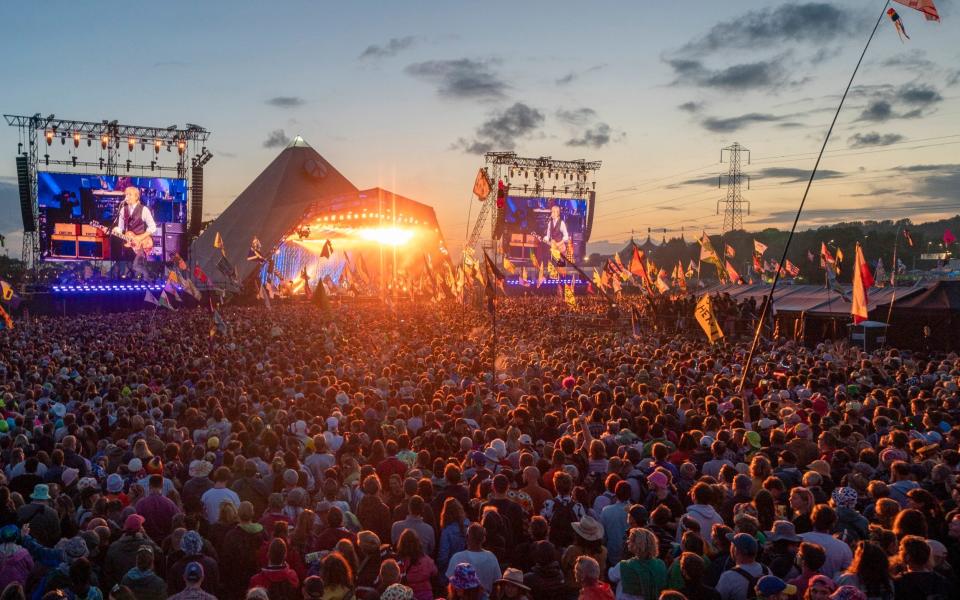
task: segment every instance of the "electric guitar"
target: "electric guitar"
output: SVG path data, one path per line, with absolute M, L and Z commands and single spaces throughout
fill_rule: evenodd
M 124 246 L 132 249 L 136 252 L 140 252 L 149 253 L 154 247 L 154 243 L 151 235 L 147 231 L 140 235 L 131 233 L 121 234 L 117 233 L 111 228 L 105 226 L 96 221 L 91 221 L 89 225 L 108 235 L 124 240 Z
M 571 262 L 573 261 L 573 247 L 572 240 L 570 240 L 565 244 L 561 241 L 555 241 L 551 239 L 548 239 L 538 234 L 532 234 L 538 242 L 542 243 L 549 246 L 552 254 L 555 251 L 567 260 Z

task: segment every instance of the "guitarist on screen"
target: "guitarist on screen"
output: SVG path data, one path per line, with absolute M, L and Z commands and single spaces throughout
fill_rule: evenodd
M 547 222 L 547 226 L 545 234 L 542 239 L 544 243 L 548 245 L 550 250 L 557 249 L 562 257 L 566 257 L 568 253 L 567 250 L 570 243 L 570 236 L 566 225 L 561 216 L 561 210 L 559 205 L 555 204 L 550 208 L 550 217 Z
M 145 279 L 149 279 L 149 273 L 146 266 L 147 256 L 147 250 L 153 246 L 151 237 L 157 230 L 153 216 L 149 208 L 140 202 L 140 189 L 131 185 L 124 190 L 124 201 L 118 217 L 117 226 L 113 228 L 113 232 L 126 238 L 133 250 L 134 254 L 132 269 L 135 275 Z

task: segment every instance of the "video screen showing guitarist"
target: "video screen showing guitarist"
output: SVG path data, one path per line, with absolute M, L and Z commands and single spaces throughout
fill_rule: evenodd
M 147 253 L 152 249 L 153 245 L 151 236 L 156 233 L 157 227 L 150 209 L 140 202 L 140 189 L 131 185 L 124 190 L 124 199 L 119 212 L 117 224 L 112 231 L 116 234 L 122 236 L 128 241 L 126 245 L 134 255 L 132 270 L 136 278 L 151 279 L 147 266 Z M 125 249 L 124 254 L 129 253 Z
M 569 260 L 573 259 L 569 255 L 570 244 L 571 238 L 566 224 L 561 215 L 561 209 L 559 205 L 555 204 L 550 209 L 550 216 L 547 222 L 545 232 L 541 239 L 546 246 L 542 252 L 541 261 L 549 260 L 555 249 L 559 252 L 561 261 Z

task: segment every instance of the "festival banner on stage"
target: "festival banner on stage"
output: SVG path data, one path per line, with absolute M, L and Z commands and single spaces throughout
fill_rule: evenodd
M 480 168 L 478 171 L 473 188 L 473 194 L 476 195 L 478 200 L 483 201 L 489 196 L 491 189 L 490 182 L 488 177 L 486 168 Z
M 697 303 L 695 309 L 695 317 L 707 336 L 711 344 L 724 337 L 724 335 L 714 315 L 712 308 L 711 300 L 709 294 L 704 294 Z

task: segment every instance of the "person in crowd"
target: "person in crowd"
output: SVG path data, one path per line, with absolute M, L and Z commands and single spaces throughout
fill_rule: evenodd
M 666 588 L 667 569 L 665 564 L 658 556 L 658 543 L 655 535 L 646 528 L 633 528 L 628 534 L 626 546 L 632 557 L 619 562 L 608 571 L 609 581 L 617 585 L 617 598 L 647 598 L 658 597 L 662 589 Z
M 165 600 L 167 596 L 166 584 L 163 578 L 157 575 L 154 570 L 155 551 L 152 545 L 142 545 L 137 550 L 135 554 L 136 565 L 126 573 L 120 583 L 131 591 L 138 600 Z
M 587 555 L 582 555 L 577 557 L 574 567 L 574 582 L 579 588 L 578 600 L 614 600 L 613 592 L 608 584 L 601 580 L 601 567 L 597 560 Z

